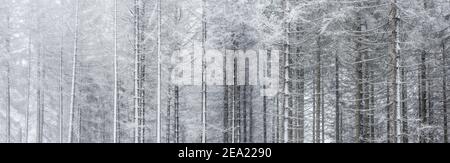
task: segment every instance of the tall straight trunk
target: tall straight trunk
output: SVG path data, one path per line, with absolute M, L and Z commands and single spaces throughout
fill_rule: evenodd
M 158 46 L 158 77 L 157 96 L 157 139 L 157 143 L 161 143 L 161 106 L 162 92 L 161 94 L 162 88 L 162 60 L 161 45 L 162 37 L 161 39 L 162 21 L 162 11 L 161 7 L 162 3 L 161 0 L 158 0 Z
M 42 58 L 42 79 L 41 83 L 42 87 L 41 94 L 42 103 L 40 114 L 40 121 L 37 123 L 40 123 L 40 126 L 39 131 L 40 129 L 39 141 L 42 142 L 44 141 L 44 121 L 45 121 L 44 117 L 46 109 L 46 93 L 47 87 L 46 89 L 47 69 L 46 64 L 47 56 L 45 51 L 47 51 L 43 49 Z
M 364 86 L 364 111 L 363 118 L 364 116 L 363 123 L 363 142 L 367 143 L 370 138 L 370 122 L 369 124 L 370 118 L 370 81 L 370 65 L 368 61 L 370 58 L 369 59 L 369 55 L 366 51 L 364 58 L 365 57 L 363 81 L 364 81 L 363 88 Z M 367 29 L 367 28 L 368 27 L 364 28 Z
M 171 143 L 171 128 L 172 122 L 171 124 L 172 108 L 172 104 L 173 98 L 172 94 L 174 93 L 172 87 L 174 85 L 169 84 L 168 89 L 169 94 L 167 100 L 166 120 L 166 130 L 167 128 L 166 135 L 166 143 Z
M 253 109 L 252 104 L 253 98 L 252 93 L 253 95 L 253 88 L 250 84 L 250 60 L 246 57 L 245 64 L 246 68 L 245 69 L 245 88 L 244 92 L 245 98 L 244 103 L 245 101 L 244 108 L 244 142 L 248 142 L 252 143 L 253 139 Z
M 322 79 L 322 84 L 321 93 L 322 91 L 321 98 L 322 101 L 321 102 L 321 143 L 325 143 L 325 116 L 326 112 L 325 111 L 325 85 L 323 80 Z
M 73 137 L 74 121 L 74 117 L 75 117 L 74 113 L 76 94 L 76 80 L 77 76 L 76 75 L 77 70 L 78 44 L 79 22 L 79 0 L 76 0 L 75 7 L 75 28 L 73 52 L 72 80 L 71 93 L 70 114 L 69 126 L 69 130 L 68 139 L 69 143 L 73 143 Z
M 397 5 L 396 7 L 397 0 L 390 0 L 389 21 L 389 31 L 388 29 L 389 37 L 389 45 L 388 49 L 389 53 L 388 72 L 388 77 L 389 89 L 390 91 L 388 96 L 392 102 L 388 104 L 388 115 L 389 113 L 388 125 L 390 126 L 390 130 L 388 135 L 388 139 L 390 143 L 397 143 L 397 115 L 398 83 L 397 79 L 398 73 L 397 75 L 398 67 L 398 28 L 397 9 Z
M 202 143 L 206 143 L 207 139 L 207 113 L 207 100 L 207 86 L 206 67 L 207 69 L 206 60 L 206 41 L 207 37 L 206 20 L 206 4 L 207 6 L 206 0 L 202 0 L 202 105 L 202 134 L 201 139 L 202 137 Z
M 267 113 L 268 105 L 267 89 L 267 83 L 264 83 L 263 86 L 264 91 L 263 100 L 263 141 L 264 143 L 268 143 L 268 131 L 267 127 L 268 127 L 267 117 L 268 111 Z M 270 70 L 271 66 L 272 52 L 273 51 L 269 50 L 267 52 L 267 62 L 265 65 L 265 72 L 263 73 L 265 77 L 271 77 L 271 73 Z
M 145 76 L 145 55 L 143 52 L 145 48 L 142 44 L 144 38 L 144 25 L 141 19 L 145 15 L 143 1 L 141 0 L 134 0 L 134 30 L 135 34 L 134 51 L 135 55 L 134 86 L 134 121 L 135 125 L 134 132 L 134 143 L 145 143 L 145 92 L 144 88 Z M 158 108 L 157 111 L 157 142 L 160 142 L 160 113 Z M 160 101 L 157 94 L 157 103 L 160 103 Z M 160 91 L 159 86 L 156 91 L 158 92 Z M 157 105 L 157 107 L 161 105 Z
M 7 143 L 10 143 L 11 141 L 11 80 L 11 75 L 10 68 L 11 70 L 9 58 L 7 58 L 6 65 L 7 72 L 6 73 L 7 79 L 6 102 L 7 108 L 6 112 L 7 134 L 6 132 L 7 138 Z M 5 44 L 6 49 L 7 57 L 12 57 L 11 54 L 11 50 L 10 25 L 10 16 L 9 9 L 6 17 L 7 29 L 7 35 L 5 41 L 6 46 Z
M 442 67 L 442 74 L 443 72 L 442 79 L 442 87 L 443 95 L 442 99 L 443 109 L 443 124 L 444 136 L 443 134 L 444 143 L 448 143 L 448 117 L 447 94 L 447 73 L 446 48 L 445 40 L 442 40 Z
M 271 102 L 273 102 L 273 106 L 274 105 L 277 107 L 273 107 L 272 112 L 271 110 L 272 124 L 271 128 L 272 132 L 271 134 L 272 138 L 272 143 L 277 143 L 277 116 L 278 118 L 277 114 L 276 116 L 278 103 L 278 99 L 277 97 Z
M 31 101 L 30 103 L 31 89 L 31 69 L 32 57 L 31 46 L 32 42 L 31 35 L 31 30 L 29 34 L 28 47 L 27 46 L 28 54 L 28 62 L 27 83 L 27 103 L 25 119 L 25 143 L 28 143 L 29 133 L 29 125 L 30 109 Z
M 249 75 L 249 71 L 248 69 L 249 67 L 248 62 L 249 64 L 247 57 L 245 60 L 245 73 L 244 77 L 245 79 L 244 81 L 245 83 L 243 87 L 243 103 L 242 112 L 243 118 L 242 120 L 243 124 L 242 128 L 243 136 L 243 143 L 247 143 L 248 139 L 248 111 L 247 107 L 249 99 L 248 97 L 248 93 L 249 79 L 248 80 Z
M 336 53 L 335 56 L 335 96 L 336 99 L 335 104 L 335 142 L 338 143 L 343 143 L 341 142 L 340 127 L 340 117 L 341 113 L 340 108 L 340 72 L 339 74 L 340 69 L 340 65 L 338 53 Z
M 299 90 L 298 109 L 297 123 L 298 125 L 298 143 L 304 143 L 305 139 L 305 70 L 302 63 L 300 70 L 299 71 L 298 79 L 299 81 Z
M 236 56 L 233 60 L 233 89 L 232 93 L 233 97 L 231 116 L 231 133 L 231 143 L 236 143 L 236 136 L 235 138 L 236 130 L 236 115 L 237 99 L 237 95 L 236 97 L 237 91 L 237 83 L 238 85 L 237 78 L 237 59 Z
M 283 91 L 283 107 L 282 111 L 283 115 L 283 142 L 286 143 L 290 142 L 289 137 L 289 123 L 290 119 L 289 116 L 292 108 L 291 104 L 292 97 L 291 99 L 290 88 L 290 70 L 291 72 L 290 63 L 291 59 L 290 48 L 290 22 L 286 21 L 287 22 L 284 22 L 285 27 L 284 28 L 285 33 L 284 58 L 284 63 L 283 70 L 284 74 L 283 85 L 284 86 Z M 288 0 L 284 0 L 283 2 L 284 8 L 284 16 L 287 17 L 290 11 L 290 4 Z
M 41 53 L 41 49 L 43 48 L 39 47 L 39 51 L 37 54 L 37 68 L 36 66 L 37 72 L 37 83 L 36 102 L 36 110 L 37 108 L 36 117 L 36 143 L 40 143 L 40 138 L 41 132 L 40 128 L 41 122 L 40 124 L 41 104 L 41 83 Z M 39 46 L 41 46 L 42 42 L 42 40 L 40 44 Z
M 321 97 L 322 92 L 321 85 L 321 78 L 322 74 L 321 69 L 322 65 L 321 67 L 321 36 L 319 36 L 319 38 L 317 40 L 317 45 L 318 47 L 316 57 L 316 65 L 315 69 L 316 73 L 316 86 L 315 91 L 316 89 L 315 95 L 316 99 L 315 97 L 316 105 L 315 103 L 316 109 L 315 119 L 316 121 L 315 123 L 316 127 L 316 140 L 315 138 L 316 143 L 321 143 L 321 108 L 322 104 L 321 106 L 322 99 L 321 101 L 322 95 Z
M 63 43 L 64 41 L 64 32 L 61 33 L 60 52 L 59 71 L 59 107 L 58 120 L 59 134 L 59 143 L 63 143 L 63 124 L 64 120 L 63 113 L 63 98 L 64 100 L 63 93 L 63 81 L 64 77 L 63 66 L 64 45 Z
M 224 97 L 223 102 L 224 106 L 223 111 L 223 142 L 225 143 L 229 143 L 229 102 L 229 88 L 227 84 L 227 52 L 225 48 L 224 47 L 224 51 L 225 55 L 223 57 L 223 77 L 224 93 Z
M 315 77 L 314 76 L 313 83 L 313 92 L 312 96 L 313 100 L 312 98 L 313 104 L 313 110 L 312 115 L 313 119 L 312 124 L 313 122 L 312 129 L 312 133 L 313 133 L 312 135 L 313 143 L 316 143 L 316 136 L 317 132 L 316 127 L 316 114 L 317 110 L 316 101 L 317 100 L 316 97 L 317 92 L 316 89 L 316 81 L 317 81 Z M 314 69 L 313 72 L 314 75 L 316 73 Z
M 268 143 L 267 126 L 267 116 L 268 112 L 267 114 L 268 102 L 268 98 L 265 93 L 265 95 L 263 97 L 263 143 Z M 265 85 L 264 86 L 264 93 L 266 88 L 267 89 Z
M 362 114 L 361 114 L 363 107 L 363 57 L 364 53 L 363 50 L 362 40 L 361 36 L 358 36 L 356 43 L 357 57 L 356 55 L 355 62 L 356 66 L 355 70 L 356 82 L 356 88 L 355 101 L 356 99 L 355 106 L 356 106 L 355 111 L 355 136 L 354 138 L 356 143 L 360 143 L 363 142 L 362 131 Z M 360 12 L 358 12 L 356 16 L 357 20 L 355 26 L 356 31 L 361 32 L 362 32 L 362 16 Z M 360 3 L 357 7 L 361 7 Z
M 422 52 L 421 55 L 420 74 L 420 92 L 419 96 L 420 108 L 420 118 L 421 122 L 420 123 L 421 128 L 425 127 L 425 126 L 427 123 L 427 107 L 426 109 L 427 103 L 427 94 L 426 85 L 427 81 L 426 77 L 426 63 L 425 65 L 426 59 L 426 52 Z M 425 133 L 422 128 L 419 135 L 420 139 L 421 144 L 422 143 L 426 143 L 426 138 Z
M 180 107 L 179 98 L 180 87 L 179 86 L 175 86 L 175 104 L 174 108 L 175 112 L 175 120 L 174 124 L 175 134 L 175 143 L 180 143 L 180 123 L 179 116 L 180 118 L 179 111 Z
M 434 112 L 433 108 L 433 96 L 432 87 L 434 83 L 433 80 L 427 80 L 427 104 L 428 112 L 427 110 L 428 115 L 427 120 L 428 123 L 426 124 L 429 126 L 434 126 L 434 120 L 433 116 Z M 434 140 L 434 138 L 433 131 L 429 131 L 427 132 L 428 142 L 433 142 Z M 427 74 L 431 79 L 432 73 L 434 70 L 432 67 L 432 63 L 429 63 L 428 65 Z
M 376 106 L 375 101 L 375 85 L 371 82 L 370 85 L 370 96 L 371 102 L 370 100 L 371 105 L 370 118 L 370 142 L 373 143 L 375 142 L 375 104 Z M 370 81 L 372 81 L 374 80 L 374 71 L 371 71 L 370 74 Z
M 401 70 L 401 93 L 401 108 L 402 116 L 401 120 L 402 124 L 402 142 L 404 143 L 408 143 L 409 141 L 409 136 L 408 117 L 408 110 L 407 103 L 408 93 L 406 81 L 406 72 L 405 67 L 402 67 Z M 404 60 L 402 66 L 405 66 Z
M 118 117 L 119 112 L 118 103 L 118 59 L 117 49 L 118 47 L 117 38 L 118 27 L 117 20 L 118 4 L 117 0 L 114 0 L 114 68 L 113 66 L 114 72 L 114 88 L 113 107 L 114 111 L 113 128 L 113 142 L 115 143 L 119 143 L 118 134 L 119 131 L 118 130 L 119 121 Z
M 11 89 L 10 74 L 11 76 L 10 69 L 10 65 L 8 60 L 6 64 L 7 70 L 7 91 L 6 89 L 7 97 L 6 101 L 7 105 L 6 117 L 7 125 L 7 143 L 11 143 Z M 8 49 L 8 53 L 9 55 L 9 51 Z
M 238 85 L 236 88 L 236 97 L 237 101 L 236 108 L 236 127 L 236 137 L 237 143 L 242 143 L 242 131 L 241 133 L 242 125 L 242 116 L 241 101 L 242 103 L 241 94 L 241 86 Z M 237 67 L 236 70 L 238 71 Z M 236 63 L 238 63 L 237 61 Z
M 442 64 L 443 80 L 443 101 L 444 127 L 444 143 L 448 143 L 448 117 L 447 94 L 447 69 L 446 50 L 446 45 L 444 41 L 443 40 L 442 47 Z
M 134 2 L 134 37 L 135 35 L 134 42 L 134 53 L 135 57 L 134 78 L 134 121 L 135 125 L 134 132 L 134 142 L 136 143 L 140 143 L 140 139 L 139 141 L 140 135 L 140 117 L 139 119 L 140 113 L 140 98 L 142 98 L 140 95 L 139 83 L 140 73 L 139 69 L 140 65 L 139 52 L 139 28 L 138 17 L 139 13 L 138 8 L 139 2 L 140 1 L 136 0 Z

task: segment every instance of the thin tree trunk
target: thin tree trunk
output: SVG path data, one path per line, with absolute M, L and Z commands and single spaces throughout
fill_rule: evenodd
M 325 108 L 325 85 L 323 79 L 322 82 L 322 88 L 321 93 L 322 91 L 321 98 L 321 114 L 322 112 L 321 117 L 321 143 L 325 143 L 325 113 L 326 115 Z
M 202 0 L 202 143 L 206 143 L 207 139 L 207 118 L 207 107 L 207 94 L 206 67 L 207 69 L 206 60 L 206 41 L 207 37 L 206 20 L 206 4 L 207 6 L 206 0 Z
M 29 133 L 29 121 L 30 111 L 30 107 L 31 101 L 30 103 L 31 89 L 31 69 L 32 57 L 31 46 L 32 42 L 31 37 L 31 30 L 29 34 L 28 50 L 28 70 L 27 75 L 28 73 L 27 90 L 27 104 L 25 120 L 25 143 L 28 143 Z
M 161 94 L 162 88 L 162 65 L 161 40 L 162 20 L 162 6 L 161 8 L 162 3 L 161 0 L 158 0 L 158 45 L 158 77 L 157 96 L 157 143 L 161 143 L 161 100 L 162 92 Z
M 371 105 L 370 118 L 370 134 L 371 132 L 370 139 L 371 141 L 369 142 L 374 143 L 375 141 L 375 101 L 375 85 L 371 82 L 370 85 L 370 94 L 371 102 L 370 100 Z M 370 71 L 370 81 L 372 81 L 374 80 L 374 72 L 372 71 Z
M 179 86 L 175 86 L 175 123 L 174 121 L 175 129 L 175 143 L 180 143 L 180 134 L 179 136 L 180 128 L 180 123 L 179 116 L 180 118 L 179 111 L 180 107 L 179 98 L 179 94 L 180 90 Z
M 223 101 L 224 105 L 223 112 L 224 116 L 223 121 L 223 142 L 225 143 L 229 143 L 229 103 L 229 92 L 228 90 L 229 88 L 227 84 L 227 52 L 225 48 L 224 51 L 225 55 L 223 57 L 223 75 L 224 93 L 224 99 Z
M 72 76 L 71 97 L 70 110 L 69 130 L 68 139 L 69 143 L 72 143 L 73 141 L 74 118 L 75 117 L 74 113 L 76 94 L 76 78 L 77 66 L 78 46 L 78 39 L 79 25 L 78 21 L 79 17 L 79 0 L 76 0 L 75 7 L 75 31 L 73 53 L 73 57 Z
M 10 65 L 8 60 L 6 64 L 7 70 L 7 92 L 6 90 L 7 96 L 7 100 L 6 98 L 7 106 L 6 116 L 7 126 L 7 143 L 11 143 L 11 80 L 10 74 L 11 76 L 10 69 Z M 7 53 L 10 54 L 9 49 L 8 47 Z M 6 41 L 8 42 L 10 41 Z M 10 43 L 6 43 L 8 44 Z
M 113 101 L 114 117 L 113 124 L 114 122 L 113 135 L 113 142 L 115 143 L 119 143 L 118 134 L 119 131 L 118 130 L 119 121 L 118 116 L 119 112 L 118 103 L 118 59 L 117 49 L 118 47 L 117 38 L 118 27 L 117 20 L 118 4 L 117 0 L 115 0 L 114 3 L 114 94 Z
M 232 108 L 231 115 L 232 113 L 231 123 L 232 121 L 231 128 L 232 128 L 231 141 L 232 143 L 236 143 L 236 137 L 235 139 L 236 129 L 236 115 L 237 99 L 237 95 L 236 97 L 237 91 L 237 59 L 236 56 L 233 60 L 233 80 L 234 82 L 233 87 L 233 91 L 232 93 L 233 97 Z
M 7 96 L 6 102 L 7 108 L 6 113 L 7 133 L 7 143 L 11 143 L 11 80 L 11 75 L 10 68 L 11 70 L 9 58 L 7 58 L 6 65 L 7 70 L 6 74 L 7 78 L 7 88 L 6 92 Z M 10 26 L 10 17 L 9 8 L 6 16 L 7 30 L 6 38 L 5 42 L 6 46 L 5 44 L 6 49 L 7 57 L 12 57 L 11 53 Z
M 242 130 L 243 132 L 243 143 L 247 143 L 248 139 L 248 132 L 247 134 L 248 128 L 248 113 L 247 109 L 248 101 L 248 92 L 249 81 L 248 76 L 249 78 L 249 62 L 247 58 L 245 60 L 245 69 L 244 76 L 245 80 L 244 81 L 245 83 L 243 87 L 243 105 L 242 109 L 243 121 L 242 120 L 243 124 Z
M 343 143 L 341 142 L 340 127 L 340 87 L 340 75 L 339 71 L 340 69 L 340 65 L 338 53 L 336 53 L 335 56 L 335 94 L 336 98 L 335 107 L 335 142 L 338 143 Z
M 61 35 L 60 50 L 60 63 L 59 68 L 60 72 L 59 77 L 59 111 L 58 115 L 59 139 L 59 143 L 63 143 L 63 124 L 64 120 L 63 115 L 63 98 L 64 100 L 63 93 L 63 82 L 64 76 L 63 71 L 63 67 L 64 43 L 63 45 L 64 39 L 64 34 L 62 31 Z
M 442 55 L 443 61 L 442 65 L 443 77 L 443 99 L 444 123 L 444 143 L 448 143 L 448 110 L 447 101 L 447 70 L 446 51 L 446 45 L 443 41 L 442 46 Z

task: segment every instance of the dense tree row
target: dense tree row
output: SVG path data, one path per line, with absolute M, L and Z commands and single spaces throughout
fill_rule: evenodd
M 79 143 L 83 142 L 146 143 L 150 142 L 165 143 L 213 142 L 244 143 L 448 143 L 448 56 L 450 44 L 450 1 L 444 0 L 208 0 L 0 0 L 0 91 L 0 142 L 59 142 Z M 275 94 L 269 90 L 275 86 Z

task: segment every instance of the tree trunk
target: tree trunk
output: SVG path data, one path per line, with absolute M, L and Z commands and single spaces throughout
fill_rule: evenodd
M 63 82 L 64 76 L 63 67 L 64 43 L 64 34 L 62 31 L 61 35 L 60 50 L 60 56 L 59 75 L 59 111 L 58 115 L 59 139 L 59 143 L 63 143 L 63 124 L 64 120 L 63 113 L 63 98 L 64 100 L 63 91 Z
M 419 97 L 420 107 L 420 121 L 421 119 L 420 125 L 421 123 L 420 128 L 421 128 L 419 138 L 420 136 L 420 142 L 422 143 L 426 143 L 426 140 L 425 131 L 422 129 L 426 126 L 427 122 L 427 110 L 426 105 L 427 107 L 427 101 L 426 80 L 426 63 L 425 65 L 426 59 L 426 52 L 423 51 L 421 55 L 420 74 L 420 93 Z
M 11 53 L 10 26 L 10 17 L 9 8 L 6 17 L 7 31 L 5 42 L 6 45 L 5 45 L 7 56 L 6 66 L 7 70 L 6 74 L 7 82 L 7 86 L 6 95 L 7 93 L 6 102 L 7 107 L 6 111 L 6 115 L 7 131 L 6 136 L 7 134 L 7 143 L 11 143 L 11 82 L 10 61 L 8 60 L 12 59 L 7 57 L 12 57 Z
M 443 61 L 442 65 L 443 77 L 443 101 L 444 127 L 444 143 L 448 143 L 448 117 L 447 94 L 447 70 L 446 51 L 446 45 L 443 40 L 442 47 L 442 55 Z
M 338 143 L 342 143 L 341 140 L 340 129 L 341 131 L 340 124 L 340 118 L 341 114 L 340 107 L 340 72 L 339 74 L 340 69 L 340 65 L 338 53 L 336 53 L 335 56 L 335 90 L 336 88 L 335 94 L 336 98 L 335 107 L 335 142 Z
M 118 9 L 118 4 L 117 0 L 115 0 L 114 3 L 114 94 L 113 101 L 114 117 L 113 124 L 114 122 L 113 135 L 113 142 L 115 143 L 119 143 L 118 134 L 119 131 L 118 130 L 119 121 L 118 116 L 119 118 L 118 96 L 119 98 L 118 91 L 118 56 L 117 51 L 118 45 L 117 41 L 118 41 L 117 35 L 118 31 L 117 17 Z
M 27 89 L 27 104 L 25 120 L 25 143 L 28 143 L 29 133 L 29 123 L 30 109 L 31 101 L 30 103 L 31 89 L 31 72 L 32 54 L 31 49 L 32 43 L 31 34 L 31 30 L 29 34 L 28 50 L 28 69 L 27 76 L 28 74 Z
M 375 143 L 375 109 L 376 104 L 375 95 L 375 85 L 371 82 L 370 85 L 370 94 L 371 102 L 370 100 L 371 105 L 370 118 L 370 141 L 371 143 Z M 370 81 L 372 81 L 374 80 L 374 71 L 370 71 Z
M 363 50 L 365 50 L 361 42 L 362 42 L 362 38 L 363 37 L 359 36 L 356 39 L 356 47 L 357 55 L 355 58 L 355 62 L 356 66 L 355 70 L 356 82 L 356 89 L 355 100 L 356 100 L 355 107 L 356 105 L 355 112 L 355 138 L 354 138 L 356 143 L 360 143 L 363 142 L 362 131 L 362 114 L 361 114 L 363 107 L 363 57 L 364 53 Z M 356 16 L 357 20 L 355 26 L 355 31 L 362 32 L 362 16 L 360 12 L 358 12 Z M 361 7 L 361 3 L 360 5 L 359 2 L 357 7 Z
M 235 138 L 236 130 L 236 115 L 237 99 L 237 95 L 236 97 L 237 91 L 237 59 L 238 58 L 234 57 L 233 62 L 233 82 L 234 80 L 233 88 L 233 93 L 232 91 L 233 98 L 231 116 L 232 116 L 231 121 L 232 124 L 231 125 L 232 130 L 231 139 L 231 143 L 236 143 L 236 136 Z
M 156 141 L 157 143 L 161 143 L 161 108 L 162 92 L 162 60 L 161 43 L 162 39 L 161 35 L 162 29 L 162 1 L 158 0 L 158 35 L 157 42 L 158 50 L 157 48 L 158 68 L 158 77 L 157 96 L 157 116 Z M 139 18 L 138 21 L 140 21 Z
M 398 28 L 397 9 L 397 5 L 396 7 L 397 0 L 390 0 L 389 23 L 389 53 L 388 72 L 389 84 L 389 98 L 392 102 L 388 106 L 389 117 L 388 122 L 390 130 L 388 136 L 388 142 L 393 143 L 397 143 L 397 105 L 398 91 L 397 89 L 398 85 L 397 81 L 398 61 L 397 62 L 398 54 Z
M 74 118 L 75 117 L 74 112 L 76 95 L 75 91 L 76 87 L 76 81 L 77 75 L 76 77 L 77 67 L 78 47 L 78 42 L 79 22 L 79 0 L 76 0 L 75 7 L 75 34 L 74 38 L 73 55 L 72 77 L 71 96 L 70 111 L 69 130 L 68 139 L 69 143 L 72 143 L 73 141 Z
M 404 67 L 402 67 L 401 70 L 401 80 L 402 86 L 401 84 L 402 89 L 401 94 L 402 98 L 401 102 L 402 116 L 402 142 L 404 143 L 408 143 L 409 141 L 409 136 L 408 117 L 408 112 L 407 103 L 408 93 L 406 81 L 406 71 Z M 405 66 L 405 64 L 402 65 Z
M 207 100 L 207 82 L 206 71 L 207 66 L 206 59 L 206 41 L 207 37 L 206 20 L 206 9 L 207 5 L 206 0 L 202 0 L 202 105 L 202 143 L 206 143 L 207 141 L 207 112 Z
M 317 44 L 318 48 L 316 58 L 316 81 L 316 86 L 315 90 L 316 90 L 315 94 L 316 98 L 315 97 L 316 105 L 315 103 L 316 109 L 315 119 L 316 121 L 315 123 L 316 127 L 316 140 L 315 138 L 316 143 L 320 143 L 321 141 L 321 105 L 322 107 L 321 102 L 322 102 L 321 97 L 322 92 L 321 91 L 321 66 L 321 46 L 320 35 L 317 41 Z

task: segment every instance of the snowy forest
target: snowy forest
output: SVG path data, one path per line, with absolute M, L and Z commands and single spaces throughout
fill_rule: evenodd
M 448 143 L 448 65 L 447 57 L 450 52 L 450 0 L 0 0 L 0 142 L 5 143 Z

